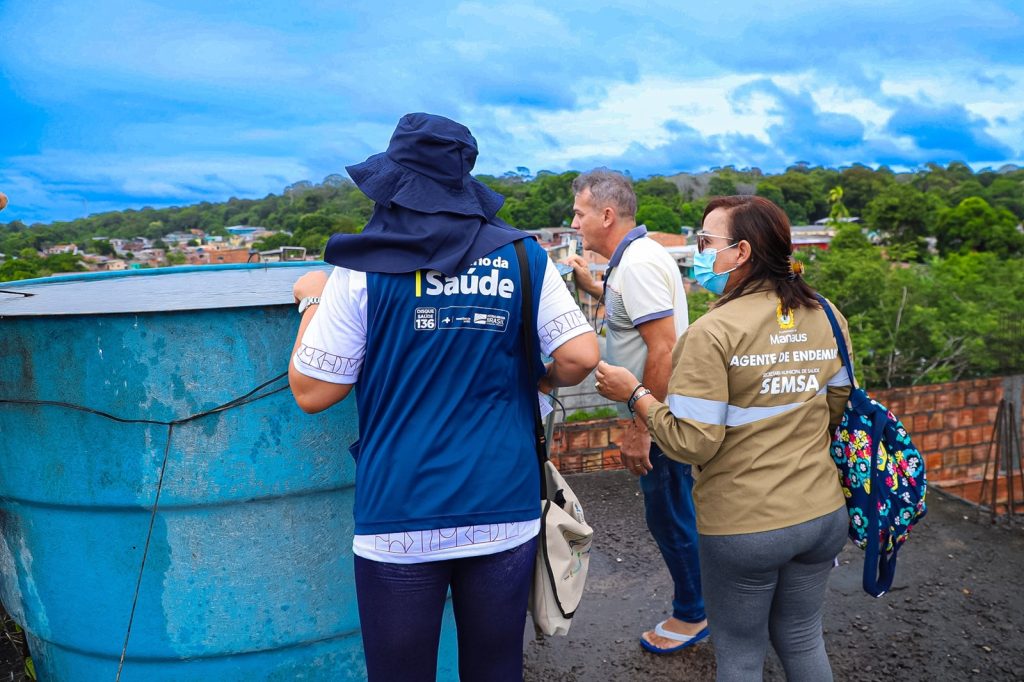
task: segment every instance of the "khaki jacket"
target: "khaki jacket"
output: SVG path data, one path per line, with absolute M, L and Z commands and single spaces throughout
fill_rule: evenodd
M 700 534 L 725 535 L 773 530 L 801 523 L 835 511 L 844 505 L 836 467 L 829 455 L 831 434 L 840 419 L 852 385 L 840 359 L 828 319 L 820 307 L 798 309 L 786 316 L 774 291 L 763 288 L 716 307 L 692 324 L 678 340 L 673 352 L 673 372 L 668 387 L 667 404 L 657 402 L 648 413 L 649 432 L 668 457 L 695 465 L 693 494 Z M 850 348 L 846 319 L 836 310 L 836 314 Z

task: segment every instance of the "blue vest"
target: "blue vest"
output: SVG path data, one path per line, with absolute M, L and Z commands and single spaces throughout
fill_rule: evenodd
M 355 534 L 370 534 L 529 520 L 539 518 L 539 470 L 534 441 L 535 390 L 536 376 L 528 380 L 523 348 L 520 275 L 514 245 L 507 243 L 452 278 L 433 270 L 399 274 L 367 273 L 367 340 L 365 357 L 356 390 L 361 437 L 350 449 L 356 460 Z M 548 256 L 535 240 L 526 238 L 532 281 L 533 311 L 537 311 Z M 536 341 L 536 319 L 527 322 Z M 535 340 L 536 367 L 543 372 Z

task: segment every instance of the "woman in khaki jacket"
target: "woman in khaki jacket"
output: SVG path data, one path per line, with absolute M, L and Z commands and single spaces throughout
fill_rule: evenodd
M 781 208 L 762 197 L 717 197 L 706 206 L 694 271 L 699 284 L 722 296 L 713 308 L 690 326 L 675 346 L 667 402 L 660 404 L 628 370 L 600 363 L 597 388 L 606 398 L 627 403 L 637 419 L 645 420 L 654 439 L 668 456 L 695 466 L 694 490 L 703 588 L 718 668 L 718 681 L 760 680 L 767 647 L 771 641 L 791 680 L 832 680 L 822 635 L 822 610 L 828 574 L 847 537 L 848 519 L 835 465 L 829 455 L 830 439 L 850 392 L 850 380 L 842 366 L 827 317 L 791 259 L 790 223 Z M 847 338 L 846 320 L 836 312 Z

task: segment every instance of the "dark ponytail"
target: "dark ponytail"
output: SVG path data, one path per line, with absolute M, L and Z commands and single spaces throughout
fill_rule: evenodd
M 737 196 L 714 197 L 707 206 L 703 214 L 705 219 L 712 211 L 720 208 L 726 210 L 730 220 L 731 238 L 735 241 L 745 240 L 751 245 L 751 254 L 746 275 L 734 288 L 720 299 L 719 306 L 748 293 L 750 287 L 762 281 L 771 284 L 782 303 L 783 310 L 793 310 L 802 307 L 820 307 L 813 291 L 802 278 L 803 265 L 792 258 L 792 247 L 790 223 L 784 211 L 772 202 L 760 196 Z

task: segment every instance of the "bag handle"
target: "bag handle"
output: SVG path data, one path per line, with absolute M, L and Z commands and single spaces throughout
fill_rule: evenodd
M 536 327 L 533 323 L 533 302 L 532 279 L 524 243 L 522 239 L 514 242 L 520 272 L 523 340 L 530 385 L 533 386 L 536 373 L 536 351 L 531 334 L 531 329 Z M 540 469 L 542 493 L 546 494 L 543 468 L 548 459 L 546 437 L 538 401 L 533 398 L 535 433 L 535 442 L 536 452 Z
M 853 366 L 841 328 L 829 303 L 821 294 L 815 292 L 815 296 L 819 302 L 828 318 L 838 349 L 839 354 L 844 367 L 848 373 L 852 388 L 857 388 Z

